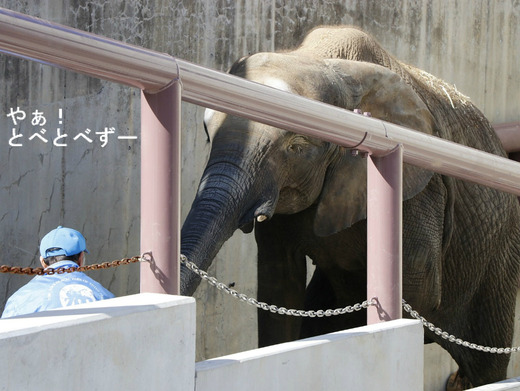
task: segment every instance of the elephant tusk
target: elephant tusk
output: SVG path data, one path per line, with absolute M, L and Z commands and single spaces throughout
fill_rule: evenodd
M 265 215 L 258 215 L 256 219 L 258 223 L 265 221 L 267 218 L 267 216 Z

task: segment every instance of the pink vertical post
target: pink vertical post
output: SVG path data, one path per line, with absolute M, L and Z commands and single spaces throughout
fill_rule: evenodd
M 169 87 L 155 94 L 142 92 L 141 97 L 141 252 L 151 252 L 153 257 L 150 263 L 141 263 L 140 292 L 179 294 L 180 218 L 180 179 L 181 163 L 180 159 L 181 83 L 177 78 Z
M 376 157 L 370 156 L 367 160 L 367 240 L 368 244 L 367 253 L 367 299 L 376 298 L 376 305 L 368 308 L 367 319 L 368 325 L 384 321 L 402 318 L 402 183 L 403 145 L 399 145 L 385 157 Z

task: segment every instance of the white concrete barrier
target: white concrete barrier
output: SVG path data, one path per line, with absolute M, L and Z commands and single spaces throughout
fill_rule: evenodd
M 423 327 L 418 321 L 403 319 L 334 333 L 207 360 L 196 364 L 195 391 L 236 390 L 246 389 L 250 391 L 281 390 L 363 390 L 408 391 L 423 390 Z
M 0 320 L 0 390 L 124 390 L 213 391 L 246 389 L 252 391 L 325 390 L 329 391 L 349 389 L 357 390 L 414 391 L 423 390 L 423 328 L 419 321 L 403 319 L 324 335 L 316 337 L 244 352 L 195 363 L 195 300 L 189 297 L 145 293 L 13 318 Z M 520 377 L 476 388 L 483 391 L 520 390 Z
M 504 390 L 513 391 L 520 391 L 520 378 L 513 378 L 504 381 L 491 384 L 473 388 L 474 391 L 506 391 Z
M 180 391 L 193 390 L 195 363 L 195 303 L 193 298 L 156 294 L 139 294 L 8 319 L 0 319 L 0 390 L 56 390 L 176 390 Z

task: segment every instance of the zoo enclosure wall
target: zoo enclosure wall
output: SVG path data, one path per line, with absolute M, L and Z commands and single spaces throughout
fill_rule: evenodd
M 142 92 L 142 113 L 141 118 L 142 156 L 141 183 L 141 250 L 153 252 L 155 263 L 141 267 L 141 291 L 178 294 L 180 231 L 179 193 L 180 187 L 180 99 L 196 104 L 330 141 L 348 147 L 353 146 L 377 159 L 386 156 L 398 146 L 402 154 L 396 159 L 434 171 L 520 195 L 520 174 L 519 163 L 395 125 L 281 91 L 203 67 L 163 54 L 42 20 L 0 8 L 0 51 L 13 55 L 139 88 Z M 382 235 L 400 241 L 400 230 L 387 229 Z M 392 291 L 394 307 L 400 309 L 400 302 Z M 394 258 L 399 264 L 401 258 L 398 252 Z M 392 171 L 395 178 L 401 174 Z
M 0 322 L 0 388 L 22 390 L 78 389 L 78 385 L 89 384 L 90 389 L 160 390 L 183 391 L 187 390 L 206 391 L 242 389 L 246 383 L 252 391 L 269 390 L 313 389 L 344 390 L 346 384 L 356 390 L 423 390 L 423 327 L 419 321 L 404 319 L 381 323 L 220 357 L 195 363 L 195 335 L 196 321 L 195 300 L 190 297 L 143 293 L 6 319 Z M 474 390 L 520 390 L 520 379 L 511 379 L 501 383 L 479 387 Z M 55 366 L 66 366 L 69 376 L 47 376 Z M 89 360 L 77 360 L 78 356 L 88 356 Z M 55 338 L 58 327 L 60 331 L 60 338 Z

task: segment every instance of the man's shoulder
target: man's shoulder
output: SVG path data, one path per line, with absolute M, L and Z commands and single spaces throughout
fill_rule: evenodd
M 30 282 L 23 286 L 10 296 L 5 306 L 2 316 L 3 318 L 29 313 L 38 312 L 45 302 L 46 298 L 45 292 L 48 290 L 45 287 L 33 279 Z

